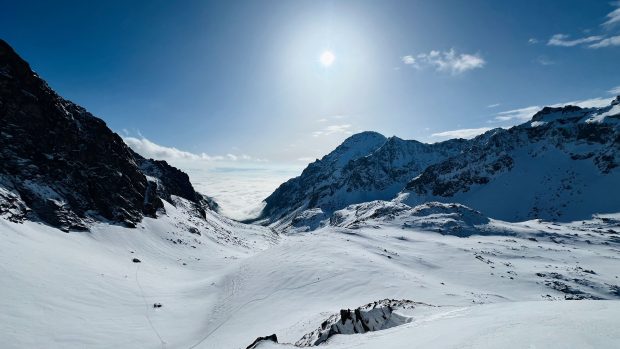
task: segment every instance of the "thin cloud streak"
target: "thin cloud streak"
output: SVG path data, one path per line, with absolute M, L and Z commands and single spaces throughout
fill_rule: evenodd
M 608 93 L 612 94 L 613 95 L 620 95 L 620 85 L 618 86 L 617 86 L 609 90 Z
M 350 134 L 352 133 L 350 129 L 351 129 L 352 125 L 350 124 L 343 124 L 339 125 L 330 125 L 318 131 L 315 131 L 312 133 L 313 137 L 328 136 L 334 134 Z
M 611 12 L 605 16 L 609 19 L 603 23 L 602 22 L 602 26 L 607 27 L 609 27 L 608 28 L 620 23 L 620 1 L 619 1 L 614 4 L 614 5 L 618 7 Z
M 140 138 L 130 137 L 122 137 L 124 141 L 132 150 L 145 157 L 161 160 L 174 161 L 182 160 L 203 161 L 224 161 L 222 160 L 238 161 L 266 162 L 267 160 L 259 158 L 255 158 L 245 154 L 239 155 L 231 154 L 213 156 L 203 153 L 197 154 L 181 150 L 177 148 L 164 146 L 157 144 L 142 136 Z
M 566 34 L 555 34 L 548 40 L 547 45 L 550 46 L 555 46 L 570 47 L 587 45 L 588 48 L 595 49 L 603 48 L 607 47 L 620 46 L 620 35 L 610 36 L 606 34 L 595 35 L 574 39 L 568 39 L 571 37 Z M 620 22 L 620 0 L 612 4 L 616 8 L 606 15 L 607 20 L 601 24 L 601 26 L 610 29 Z
M 569 39 L 570 36 L 565 34 L 556 34 L 551 37 L 547 43 L 547 45 L 552 46 L 572 47 L 588 43 L 591 43 L 600 41 L 605 38 L 602 36 L 590 36 L 582 38 L 570 40 Z
M 616 36 L 614 36 L 607 38 L 606 38 L 596 43 L 589 46 L 590 48 L 594 48 L 594 49 L 607 47 L 614 46 L 620 46 L 620 35 Z
M 480 128 L 461 129 L 445 131 L 431 134 L 431 137 L 440 138 L 444 138 L 448 139 L 453 138 L 460 138 L 469 139 L 484 133 L 492 129 L 488 127 L 484 127 Z

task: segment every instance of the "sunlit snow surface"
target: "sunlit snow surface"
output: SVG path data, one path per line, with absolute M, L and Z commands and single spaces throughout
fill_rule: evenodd
M 364 221 L 353 228 L 327 227 L 308 233 L 277 235 L 267 228 L 239 224 L 209 212 L 206 222 L 186 214 L 183 209 L 166 205 L 167 215 L 154 219 L 147 218 L 135 229 L 98 224 L 91 233 L 67 233 L 36 223 L 13 224 L 0 218 L 0 344 L 4 348 L 244 348 L 257 337 L 276 333 L 281 343 L 294 343 L 340 309 L 354 308 L 379 299 L 406 299 L 438 306 L 412 313 L 412 322 L 381 331 L 349 335 L 336 335 L 323 346 L 327 348 L 481 348 L 566 348 L 614 348 L 620 336 L 620 267 L 618 214 L 581 222 L 556 224 L 534 221 L 512 224 L 491 220 L 479 228 L 487 234 L 458 237 L 420 229 L 400 218 Z M 608 299 L 564 301 L 565 298 Z M 188 232 L 194 227 L 201 235 Z

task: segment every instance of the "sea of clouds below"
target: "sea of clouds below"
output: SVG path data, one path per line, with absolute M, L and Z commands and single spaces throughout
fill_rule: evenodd
M 232 219 L 242 220 L 256 217 L 264 206 L 263 200 L 273 192 L 283 182 L 300 174 L 302 169 L 291 166 L 266 164 L 242 166 L 235 165 L 227 166 L 203 166 L 195 164 L 188 164 L 180 167 L 187 172 L 192 183 L 198 192 L 214 198 L 220 207 L 220 213 Z

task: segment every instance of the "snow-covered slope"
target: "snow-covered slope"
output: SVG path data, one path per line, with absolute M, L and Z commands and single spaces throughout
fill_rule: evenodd
M 472 228 L 482 232 L 462 237 L 433 231 L 438 225 L 426 229 L 409 222 L 428 214 L 428 221 L 461 220 L 447 208 L 421 208 L 415 217 L 403 210 L 403 215 L 376 214 L 350 227 L 327 227 L 308 233 L 279 236 L 264 227 L 239 224 L 223 218 L 208 210 L 205 221 L 188 212 L 187 202 L 179 198 L 176 207 L 166 203 L 166 215 L 145 219 L 134 229 L 99 223 L 90 232 L 68 233 L 34 222 L 14 223 L 0 218 L 0 285 L 0 338 L 3 348 L 45 347 L 50 348 L 244 348 L 258 337 L 275 333 L 281 343 L 295 343 L 314 331 L 334 313 L 384 299 L 406 299 L 431 305 L 412 309 L 403 325 L 364 334 L 334 335 L 322 346 L 339 348 L 364 345 L 369 348 L 397 347 L 407 340 L 421 348 L 435 348 L 434 342 L 460 347 L 477 342 L 484 331 L 496 328 L 495 324 L 516 324 L 499 329 L 515 337 L 538 332 L 543 326 L 548 337 L 562 344 L 590 343 L 594 347 L 610 347 L 618 336 L 620 285 L 618 277 L 620 216 L 616 215 L 571 223 L 470 221 Z M 440 332 L 447 328 L 460 329 L 447 343 Z M 523 337 L 539 347 L 544 347 L 546 338 Z M 566 299 L 608 299 L 604 303 L 576 301 L 566 304 Z M 599 329 L 595 332 L 576 329 L 587 322 Z M 522 341 L 514 341 L 505 347 L 522 347 Z M 432 326 L 423 337 L 418 330 Z M 457 206 L 454 212 L 469 212 Z
M 21 224 L 0 219 L 0 286 L 0 341 L 3 348 L 187 348 L 198 343 L 211 327 L 218 311 L 214 306 L 221 295 L 231 291 L 227 273 L 236 268 L 236 260 L 247 257 L 277 242 L 279 237 L 266 228 L 235 223 L 210 211 L 206 211 L 206 219 L 197 218 L 191 211 L 192 202 L 173 196 L 176 207 L 164 201 L 166 213 L 156 218 L 146 218 L 134 229 L 102 223 L 93 225 L 90 232 L 65 233 L 44 224 L 27 221 Z
M 527 123 L 507 130 L 491 131 L 472 140 L 470 145 L 463 154 L 430 166 L 420 175 L 407 184 L 406 189 L 397 200 L 412 206 L 429 201 L 459 202 L 481 211 L 494 218 L 515 221 L 537 218 L 568 221 L 589 218 L 592 214 L 618 212 L 620 207 L 620 96 L 607 107 L 584 109 L 573 106 L 558 108 L 544 108 Z
M 391 349 L 414 348 L 453 349 L 462 348 L 492 349 L 501 348 L 546 348 L 569 349 L 598 348 L 615 348 L 620 334 L 617 317 L 620 312 L 620 301 L 582 301 L 578 302 L 525 302 L 492 304 L 474 307 L 468 307 L 437 310 L 435 314 L 430 314 L 409 324 L 383 331 L 351 336 L 336 336 L 323 348 L 336 349 L 352 348 L 367 349 Z M 254 347 L 258 349 L 277 349 L 296 348 L 298 347 L 265 341 Z
M 419 174 L 428 166 L 460 153 L 466 142 L 462 140 L 454 140 L 433 144 L 426 144 L 411 140 L 405 140 L 395 137 L 386 138 L 376 132 L 365 132 L 351 136 L 331 153 L 309 165 L 300 176 L 292 179 L 282 185 L 265 200 L 266 205 L 261 215 L 271 223 L 281 220 L 276 226 L 282 229 L 297 217 L 305 220 L 307 216 L 326 215 L 352 204 L 381 199 L 391 199 L 402 189 L 409 180 Z M 312 210 L 304 214 L 303 210 Z

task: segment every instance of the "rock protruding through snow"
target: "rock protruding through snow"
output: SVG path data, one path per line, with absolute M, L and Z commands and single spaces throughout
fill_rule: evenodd
M 246 347 L 246 349 L 252 349 L 257 348 L 258 345 L 262 342 L 266 341 L 270 341 L 276 343 L 278 343 L 278 340 L 276 334 L 272 334 L 272 335 L 260 337 L 257 338 L 253 343 Z
M 490 222 L 490 219 L 480 212 L 463 205 L 454 203 L 429 202 L 413 207 L 401 203 L 390 201 L 374 201 L 350 206 L 333 214 L 330 220 L 330 225 L 339 227 L 356 229 L 365 226 L 383 223 L 396 224 L 400 225 L 404 228 L 416 228 L 423 230 L 438 232 L 442 234 L 460 236 L 467 236 L 475 234 L 484 234 L 483 226 Z
M 376 301 L 357 308 L 353 310 L 349 309 L 343 309 L 337 314 L 332 315 L 321 324 L 319 328 L 303 336 L 295 345 L 303 347 L 315 346 L 323 343 L 336 334 L 352 334 L 363 333 L 382 330 L 401 325 L 412 321 L 412 318 L 402 314 L 410 311 L 419 306 L 428 306 L 428 305 L 408 300 L 397 300 L 383 299 L 385 300 Z

